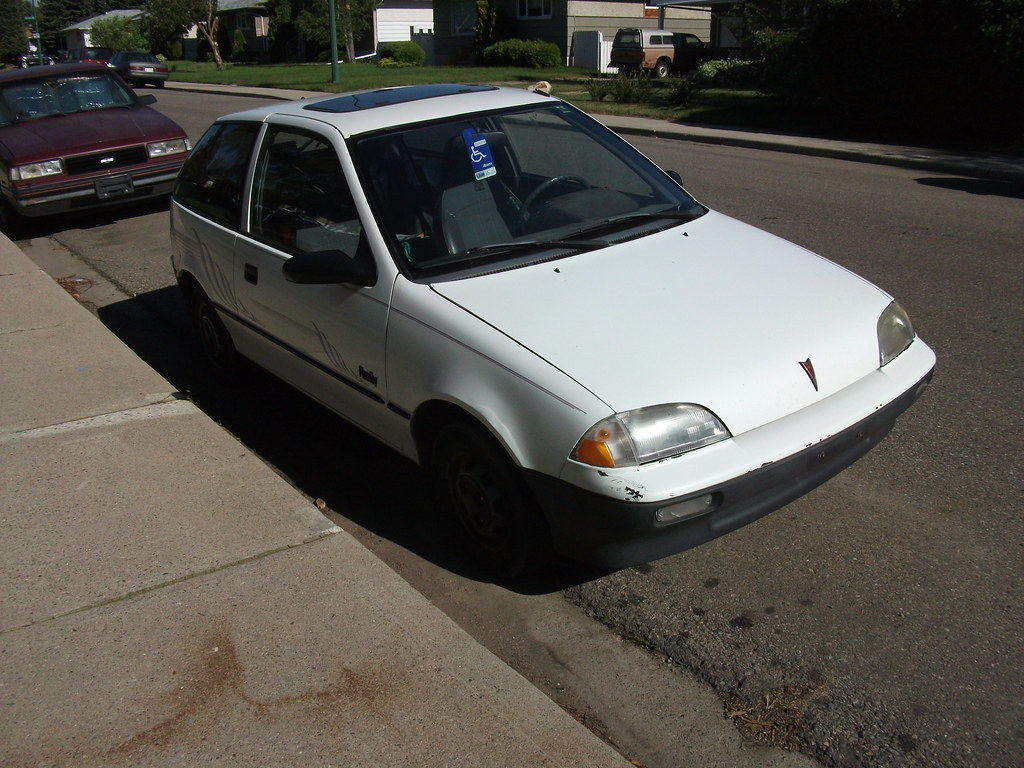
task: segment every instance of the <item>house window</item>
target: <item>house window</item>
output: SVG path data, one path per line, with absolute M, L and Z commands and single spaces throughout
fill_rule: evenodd
M 235 29 L 245 30 L 249 29 L 251 25 L 250 20 L 250 15 L 245 13 L 238 13 L 235 19 Z
M 552 14 L 552 4 L 551 0 L 518 0 L 518 18 L 550 18 Z
M 453 0 L 452 6 L 452 36 L 464 36 L 473 35 L 475 31 L 476 13 L 476 0 Z

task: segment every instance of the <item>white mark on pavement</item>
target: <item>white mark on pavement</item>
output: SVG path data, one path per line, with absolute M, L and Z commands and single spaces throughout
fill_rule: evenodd
M 197 413 L 197 409 L 190 401 L 183 399 L 172 399 L 134 408 L 85 418 L 38 428 L 28 429 L 6 434 L 0 434 L 0 443 L 9 442 L 16 440 L 45 437 L 88 429 L 108 427 L 130 422 Z

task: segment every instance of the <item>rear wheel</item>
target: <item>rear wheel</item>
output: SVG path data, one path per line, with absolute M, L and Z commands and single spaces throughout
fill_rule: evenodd
M 442 428 L 435 441 L 432 458 L 432 472 L 436 491 L 451 512 L 460 534 L 470 548 L 472 555 L 488 570 L 501 577 L 516 577 L 535 571 L 548 561 L 551 553 L 550 534 L 540 512 L 521 479 L 515 466 L 499 444 L 480 428 L 464 424 L 453 424 Z
M 670 62 L 665 59 L 660 59 L 655 65 L 653 69 L 653 74 L 656 79 L 663 79 L 669 76 L 670 70 Z
M 204 359 L 219 376 L 230 379 L 238 370 L 239 358 L 229 333 L 217 313 L 215 307 L 201 288 L 197 287 L 192 290 L 189 303 L 191 319 L 197 334 Z

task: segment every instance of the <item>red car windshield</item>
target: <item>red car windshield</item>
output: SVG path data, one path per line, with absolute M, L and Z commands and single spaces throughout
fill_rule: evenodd
M 104 73 L 94 74 L 79 74 L 63 77 L 41 78 L 37 80 L 20 80 L 4 85 L 0 90 L 0 125 L 84 111 L 134 106 L 135 102 L 133 95 L 115 79 Z

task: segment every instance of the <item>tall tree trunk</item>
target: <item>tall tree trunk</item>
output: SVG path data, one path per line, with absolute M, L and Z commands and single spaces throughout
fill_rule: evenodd
M 217 33 L 219 29 L 219 19 L 216 15 L 216 11 L 215 0 L 208 0 L 207 7 L 208 13 L 206 22 L 199 22 L 198 26 L 204 35 L 211 48 L 217 70 L 223 70 L 224 64 L 221 56 L 217 39 Z

